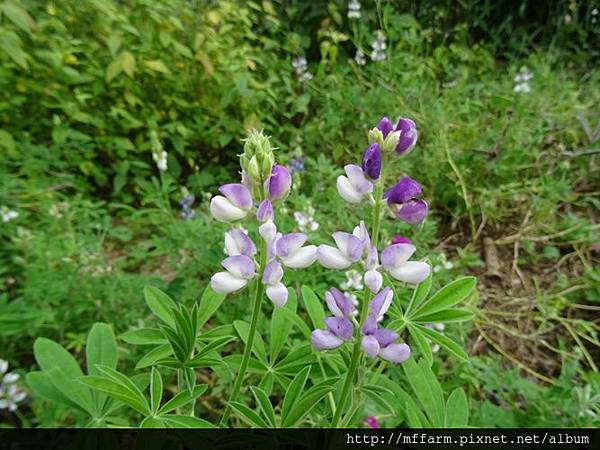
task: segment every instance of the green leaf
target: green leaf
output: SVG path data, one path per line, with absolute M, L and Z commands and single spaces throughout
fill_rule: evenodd
M 433 354 L 429 343 L 424 335 L 421 331 L 420 327 L 412 324 L 408 324 L 408 329 L 415 345 L 421 352 L 422 355 L 430 366 L 433 362 Z
M 418 284 L 414 290 L 410 301 L 406 311 L 406 315 L 410 316 L 413 310 L 417 309 L 423 302 L 427 298 L 432 286 L 432 282 L 433 274 L 431 270 L 428 276 L 423 282 Z
M 136 61 L 135 57 L 131 52 L 127 51 L 123 51 L 120 55 L 121 65 L 124 72 L 131 78 L 133 79 L 136 65 Z
M 449 396 L 446 404 L 445 419 L 445 428 L 464 428 L 467 426 L 469 413 L 468 401 L 464 391 L 462 388 L 456 388 Z
M 35 22 L 27 12 L 27 11 L 16 4 L 15 3 L 6 1 L 0 5 L 0 9 L 3 14 L 12 22 L 17 26 L 23 30 L 29 33 L 35 29 Z
M 118 58 L 114 60 L 107 66 L 106 70 L 105 79 L 107 83 L 109 83 L 120 74 L 123 70 L 123 64 L 122 59 Z
M 271 427 L 276 427 L 276 422 L 274 410 L 270 400 L 266 392 L 259 387 L 251 386 L 250 388 L 252 392 L 255 399 L 256 403 L 268 421 Z
M 286 308 L 280 308 L 280 314 L 285 317 L 285 319 L 297 327 L 304 337 L 305 339 L 310 340 L 311 333 L 311 329 L 307 325 L 296 313 L 291 311 Z
M 252 351 L 255 355 L 259 359 L 267 366 L 267 358 L 264 341 L 260 335 L 261 334 L 255 333 Z M 250 325 L 242 320 L 237 320 L 233 322 L 234 327 L 238 333 L 244 344 L 247 344 L 250 329 Z
M 410 428 L 422 428 L 427 424 L 422 421 L 420 415 L 419 416 L 420 410 L 419 412 L 414 404 L 410 402 L 406 402 L 406 411 L 407 421 Z
M 208 285 L 204 291 L 200 301 L 198 313 L 198 327 L 200 327 L 206 323 L 212 316 L 220 306 L 224 299 L 225 299 L 225 295 L 216 293 Z
M 191 392 L 187 389 L 178 393 L 168 401 L 158 410 L 158 414 L 162 415 L 178 408 L 185 405 L 190 402 L 194 400 L 200 396 L 206 391 L 208 386 L 206 384 L 202 384 L 194 387 L 194 388 Z
M 276 372 L 286 372 L 290 371 L 294 374 L 296 374 L 299 367 L 303 367 L 309 365 L 315 361 L 315 358 L 311 344 L 307 343 L 304 343 L 299 346 L 288 353 L 285 358 L 284 358 L 275 365 Z
M 201 359 L 205 356 L 212 352 L 217 350 L 225 345 L 235 339 L 234 337 L 226 336 L 224 337 L 215 339 L 201 347 L 201 349 L 194 357 L 191 361 L 198 360 L 196 359 Z
M 324 322 L 326 317 L 322 302 L 310 287 L 306 286 L 302 286 L 301 290 L 303 302 L 306 309 L 313 324 L 314 328 L 318 329 L 324 327 Z
M 287 319 L 286 314 L 282 311 L 287 310 L 295 315 L 296 305 L 295 291 L 292 289 L 288 289 L 288 300 L 285 306 L 274 308 L 271 320 L 270 356 L 271 364 L 274 364 L 290 333 L 293 323 Z
M 135 369 L 141 369 L 150 366 L 154 364 L 158 361 L 162 359 L 166 358 L 172 355 L 172 351 L 171 346 L 167 343 L 154 348 L 147 353 L 140 359 L 136 365 Z
M 64 394 L 53 384 L 51 376 L 52 374 L 52 370 L 48 371 L 37 371 L 31 372 L 26 375 L 26 381 L 29 387 L 38 395 L 52 402 L 60 403 L 85 412 L 88 412 L 75 402 L 71 400 L 68 395 Z
M 144 294 L 147 305 L 155 315 L 165 323 L 175 329 L 175 323 L 172 311 L 176 307 L 176 303 L 166 294 L 159 289 L 153 286 L 146 286 L 144 289 Z
M 150 415 L 151 413 L 146 402 L 141 400 L 126 386 L 118 382 L 107 377 L 95 376 L 86 376 L 79 378 L 79 381 L 86 385 L 122 402 L 144 415 Z
M 422 360 L 418 365 L 413 358 L 408 358 L 402 365 L 408 381 L 414 394 L 421 404 L 422 408 L 430 419 L 433 426 L 443 427 L 444 419 L 444 406 L 443 397 L 441 390 L 437 381 L 432 382 L 431 371 L 426 361 Z M 434 381 L 436 376 L 433 376 Z
M 240 416 L 243 420 L 251 426 L 262 428 L 269 428 L 268 423 L 263 419 L 255 412 L 243 404 L 238 402 L 229 402 L 229 404 Z
M 12 60 L 17 64 L 24 69 L 28 69 L 28 65 L 27 60 L 28 55 L 23 51 L 21 39 L 15 33 L 8 31 L 4 31 L 0 36 L 0 48 L 5 51 Z
M 468 355 L 462 347 L 457 343 L 450 338 L 445 335 L 441 333 L 424 327 L 420 325 L 417 325 L 422 333 L 423 333 L 432 341 L 438 344 L 450 353 L 460 359 L 464 361 L 468 361 Z
M 170 72 L 170 71 L 164 63 L 160 60 L 149 60 L 144 63 L 147 67 L 153 71 L 162 73 L 167 74 L 171 73 Z
M 290 412 L 286 414 L 283 420 L 282 427 L 293 427 L 304 417 L 329 393 L 334 390 L 335 384 L 341 379 L 334 377 L 323 381 L 304 392 L 291 408 Z
M 386 388 L 382 386 L 374 385 L 364 385 L 359 389 L 364 392 L 374 400 L 386 409 L 388 409 L 390 413 L 395 413 L 395 408 L 390 400 L 394 399 L 394 394 L 391 390 Z
M 162 379 L 160 373 L 156 368 L 157 367 L 152 367 L 151 376 L 150 392 L 151 396 L 151 409 L 153 414 L 156 414 L 160 406 L 161 400 L 162 399 L 163 385 Z
M 111 327 L 103 323 L 95 323 L 87 336 L 86 350 L 87 370 L 90 375 L 97 375 L 94 365 L 104 365 L 112 368 L 116 368 L 118 359 L 117 350 L 117 346 L 114 334 Z
M 168 426 L 167 425 L 162 419 L 154 417 L 147 417 L 140 423 L 140 428 L 165 428 Z
M 419 318 L 414 320 L 415 322 L 426 323 L 442 323 L 459 322 L 468 321 L 472 319 L 474 315 L 471 311 L 465 309 L 455 308 L 452 308 L 441 311 L 425 316 Z
M 49 339 L 41 337 L 36 339 L 34 343 L 34 353 L 36 361 L 43 370 L 49 370 L 53 368 L 57 368 L 62 371 L 65 375 L 73 379 L 77 378 L 83 375 L 83 374 L 79 365 L 73 356 L 59 344 Z
M 135 345 L 150 345 L 165 344 L 167 341 L 165 337 L 162 332 L 158 329 L 150 328 L 143 328 L 135 330 L 129 331 L 124 333 L 119 336 L 121 339 L 127 343 Z
M 9 154 L 10 155 L 15 155 L 15 142 L 11 134 L 5 130 L 0 129 L 0 147 L 4 148 Z
M 198 418 L 190 416 L 177 415 L 173 415 L 169 414 L 169 415 L 160 416 L 161 420 L 166 423 L 169 427 L 174 428 L 217 428 L 217 426 L 205 420 Z
M 447 285 L 434 294 L 431 298 L 413 313 L 414 318 L 421 318 L 449 308 L 457 304 L 467 298 L 476 286 L 476 277 L 463 277 L 452 282 Z
M 307 366 L 302 369 L 294 378 L 290 384 L 288 388 L 283 401 L 281 413 L 282 417 L 282 420 L 285 424 L 286 418 L 296 403 L 305 385 L 309 375 L 312 366 Z

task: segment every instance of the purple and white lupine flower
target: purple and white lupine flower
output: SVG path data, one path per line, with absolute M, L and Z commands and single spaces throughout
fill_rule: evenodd
M 214 274 L 211 278 L 211 286 L 214 291 L 219 293 L 226 294 L 239 290 L 246 286 L 250 280 L 256 276 L 256 266 L 253 260 L 248 255 L 237 255 L 231 256 L 224 259 L 221 264 L 227 270 Z
M 332 269 L 345 269 L 349 267 L 353 264 L 361 260 L 364 252 L 364 243 L 359 237 L 349 233 L 339 231 L 332 234 L 337 247 L 324 244 L 318 247 L 317 254 L 319 261 L 324 267 Z
M 306 235 L 302 233 L 289 233 L 276 239 L 275 244 L 275 254 L 285 266 L 294 269 L 305 268 L 314 263 L 317 258 L 317 247 L 313 245 L 304 245 L 307 239 Z
M 379 29 L 376 33 L 376 39 L 372 42 L 371 47 L 372 45 L 371 59 L 374 61 L 382 61 L 386 59 L 386 55 L 385 51 L 387 47 L 385 34 Z
M 347 176 L 341 175 L 337 178 L 337 189 L 340 196 L 346 201 L 350 203 L 356 204 L 361 202 L 365 196 L 373 191 L 373 183 L 366 178 L 362 168 L 356 165 L 349 164 L 344 167 L 346 175 Z
M 369 305 L 369 314 L 361 329 L 362 338 L 361 343 L 362 350 L 372 359 L 378 356 L 387 361 L 395 363 L 401 363 L 407 360 L 411 355 L 410 347 L 404 343 L 395 343 L 399 336 L 395 331 L 383 328 L 379 330 L 378 321 L 382 320 L 385 313 L 389 308 L 391 304 L 393 293 L 390 288 L 386 288 L 373 298 Z
M 286 286 L 281 281 L 284 274 L 281 264 L 277 260 L 272 260 L 266 265 L 261 282 L 267 286 L 266 291 L 267 296 L 276 306 L 280 307 L 284 306 L 288 298 L 288 291 Z
M 413 255 L 416 250 L 415 246 L 411 244 L 394 244 L 385 248 L 381 254 L 381 262 L 384 269 L 394 278 L 400 281 L 415 284 L 419 283 L 426 279 L 430 272 L 430 265 L 421 261 L 407 261 Z
M 380 140 L 397 139 L 392 147 L 396 154 L 400 155 L 408 153 L 413 149 L 416 144 L 418 137 L 418 133 L 415 122 L 408 118 L 399 118 L 395 126 L 388 117 L 383 117 L 378 123 L 375 129 L 371 130 L 370 135 L 370 139 L 376 139 L 378 134 L 377 131 L 381 132 Z
M 181 219 L 185 220 L 189 220 L 195 217 L 196 211 L 193 209 L 191 207 L 195 200 L 195 195 L 189 194 L 184 197 L 179 203 L 181 208 L 179 215 Z
M 426 201 L 418 197 L 422 196 L 422 192 L 420 184 L 409 177 L 404 177 L 399 180 L 397 184 L 385 192 L 383 197 L 387 200 L 388 205 L 399 219 L 413 225 L 419 224 L 424 221 L 428 213 L 428 205 Z
M 268 194 L 271 201 L 276 201 L 285 198 L 291 189 L 292 179 L 290 171 L 285 166 L 279 165 L 273 165 L 272 173 L 266 183 L 265 189 Z
M 210 210 L 214 218 L 223 222 L 233 222 L 245 218 L 252 206 L 252 198 L 249 190 L 244 184 L 232 183 L 221 186 L 218 190 L 224 195 L 218 195 L 212 198 L 210 205 Z
M 325 319 L 326 329 L 318 329 L 313 331 L 311 335 L 311 344 L 318 350 L 325 350 L 334 349 L 342 345 L 343 343 L 352 339 L 354 329 L 352 323 L 348 318 L 353 314 L 355 307 L 347 297 L 335 288 L 331 288 L 325 295 L 327 305 L 333 316 Z
M 252 257 L 256 254 L 257 250 L 255 245 L 244 229 L 235 228 L 225 233 L 225 251 L 228 256 L 244 255 Z

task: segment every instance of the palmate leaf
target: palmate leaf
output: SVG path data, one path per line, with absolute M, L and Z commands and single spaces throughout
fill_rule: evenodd
M 84 376 L 79 379 L 79 381 L 86 385 L 128 405 L 130 407 L 144 415 L 150 415 L 151 412 L 145 399 L 141 399 L 137 396 L 136 392 L 130 389 L 125 385 L 108 377 L 96 376 Z
M 238 414 L 242 420 L 252 426 L 260 428 L 269 428 L 269 424 L 261 417 L 254 411 L 243 404 L 238 402 L 229 402 L 229 404 Z
M 276 307 L 273 312 L 271 320 L 271 334 L 269 350 L 270 350 L 270 361 L 272 365 L 275 362 L 290 333 L 293 323 L 288 320 L 284 311 L 285 309 L 295 315 L 297 305 L 297 301 L 294 289 L 288 289 L 288 300 L 282 308 Z
M 445 427 L 450 428 L 463 428 L 467 426 L 469 413 L 468 401 L 466 396 L 464 390 L 460 388 L 456 388 L 449 396 L 446 403 L 445 418 Z
M 315 356 L 312 347 L 309 343 L 304 343 L 289 352 L 286 357 L 277 363 L 274 367 L 275 371 L 279 373 L 287 373 L 295 375 L 299 369 L 315 362 Z
M 254 337 L 254 343 L 253 341 L 252 351 L 255 355 L 263 364 L 267 365 L 267 356 L 264 342 L 260 334 L 256 333 Z M 238 334 L 244 343 L 247 344 L 250 327 L 249 323 L 239 320 L 232 322 Z
M 419 401 L 423 410 L 429 418 L 433 427 L 442 427 L 444 424 L 445 411 L 444 410 L 444 402 L 442 390 L 438 382 L 426 361 L 422 360 L 417 364 L 413 358 L 410 358 L 402 364 L 407 379 L 413 392 Z
M 293 407 L 297 401 L 305 385 L 309 375 L 312 366 L 307 366 L 298 373 L 294 378 L 290 384 L 283 400 L 282 408 L 281 413 L 282 417 L 282 421 L 285 423 L 288 415 Z
M 468 361 L 468 355 L 460 345 L 447 336 L 439 332 L 432 330 L 420 325 L 415 325 L 414 327 L 419 329 L 419 331 L 432 341 L 438 344 L 450 353 L 463 361 Z
M 201 350 L 192 358 L 192 362 L 193 360 L 202 358 L 212 352 L 217 350 L 235 339 L 233 336 L 224 336 L 226 337 L 217 338 L 213 340 L 202 346 Z
M 121 339 L 127 343 L 135 345 L 152 345 L 163 344 L 167 342 L 167 341 L 164 335 L 159 329 L 151 328 L 143 328 L 135 330 L 129 331 L 124 333 L 119 336 Z
M 117 352 L 117 347 L 115 337 L 111 327 L 103 323 L 95 323 L 87 336 L 86 351 L 87 368 L 88 374 L 92 375 L 96 374 L 95 365 L 104 365 L 112 368 L 116 368 L 118 359 Z
M 188 390 L 181 391 L 169 400 L 158 410 L 158 414 L 162 415 L 174 410 L 182 406 L 183 406 L 199 397 L 206 391 L 208 386 L 206 384 L 202 384 L 194 387 L 194 388 L 191 392 Z
M 200 303 L 197 314 L 197 319 L 198 327 L 200 327 L 206 323 L 218 309 L 223 301 L 226 295 L 215 293 L 210 286 L 207 286 L 203 293 L 201 298 Z
M 53 380 L 57 380 L 55 376 L 53 376 L 53 372 L 59 371 L 55 368 L 47 371 L 36 371 L 28 373 L 26 377 L 26 381 L 29 387 L 38 395 L 52 402 L 59 403 L 89 414 L 87 410 L 76 402 L 71 399 L 68 393 L 64 393 L 54 385 Z
M 425 359 L 430 367 L 433 362 L 433 354 L 429 343 L 427 339 L 422 331 L 422 327 L 416 326 L 418 325 L 409 324 L 408 327 L 409 332 L 413 340 L 415 347 L 421 351 L 421 354 Z
M 154 314 L 158 318 L 171 327 L 175 329 L 175 323 L 172 310 L 176 308 L 176 303 L 165 293 L 153 286 L 146 286 L 144 289 L 145 300 L 148 306 Z
M 462 277 L 450 283 L 438 291 L 428 300 L 420 305 L 421 306 L 414 310 L 410 317 L 415 320 L 425 317 L 452 307 L 464 300 L 469 296 L 476 286 L 476 277 Z
M 412 312 L 418 308 L 426 299 L 431 289 L 433 276 L 431 270 L 429 274 L 425 280 L 418 284 L 414 291 L 406 310 L 406 315 L 410 317 Z
M 262 414 L 266 419 L 271 427 L 276 427 L 276 423 L 275 414 L 273 407 L 269 398 L 266 392 L 260 388 L 252 386 L 250 388 L 252 392 L 256 402 L 262 413 Z
M 341 379 L 338 377 L 334 377 L 323 381 L 315 385 L 301 394 L 292 407 L 288 414 L 284 417 L 282 425 L 284 427 L 293 427 L 305 417 L 327 394 L 334 390 L 336 383 Z
M 172 355 L 172 350 L 171 346 L 167 342 L 154 348 L 144 355 L 137 363 L 135 368 L 138 369 L 144 368 L 150 366 L 154 364 L 158 361 L 166 358 Z
M 302 298 L 305 307 L 313 324 L 313 327 L 318 329 L 324 327 L 324 321 L 326 317 L 325 312 L 323 307 L 323 303 L 310 287 L 306 286 L 302 286 L 301 290 L 302 294 Z

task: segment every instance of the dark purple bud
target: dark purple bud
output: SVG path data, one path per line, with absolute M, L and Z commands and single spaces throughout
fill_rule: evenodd
M 368 416 L 365 420 L 365 425 L 366 425 L 370 428 L 375 429 L 379 429 L 381 428 L 377 420 L 374 416 Z
M 376 127 L 378 129 L 381 131 L 384 138 L 385 139 L 390 132 L 393 131 L 394 127 L 391 121 L 387 117 L 383 117 L 378 123 Z
M 408 238 L 399 235 L 395 235 L 392 239 L 391 241 L 391 245 L 398 244 L 412 244 L 412 241 Z
M 416 125 L 411 119 L 405 118 L 400 118 L 394 130 L 401 132 L 400 136 L 399 141 L 396 147 L 396 152 L 399 154 L 407 153 L 413 148 L 417 141 L 418 135 Z
M 408 202 L 401 205 L 397 208 L 396 215 L 399 219 L 404 221 L 412 225 L 419 224 L 424 221 L 428 213 L 428 205 L 426 201 L 421 199 L 413 199 Z
M 274 201 L 284 198 L 290 191 L 292 180 L 291 174 L 287 168 L 281 165 L 274 165 L 272 171 L 271 175 L 267 181 L 267 187 L 269 198 Z
M 329 331 L 339 338 L 346 341 L 352 338 L 353 331 L 353 327 L 352 322 L 346 318 L 342 317 L 328 317 L 325 322 Z
M 399 180 L 397 184 L 385 192 L 383 197 L 387 200 L 389 204 L 402 204 L 416 197 L 420 196 L 422 192 L 420 184 L 409 177 L 404 177 Z
M 378 144 L 374 143 L 369 146 L 364 152 L 363 156 L 362 165 L 363 172 L 370 178 L 374 180 L 378 179 L 380 175 L 382 162 L 380 149 Z

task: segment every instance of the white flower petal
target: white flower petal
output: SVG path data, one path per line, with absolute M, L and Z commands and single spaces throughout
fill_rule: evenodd
M 340 175 L 337 179 L 337 189 L 340 196 L 346 201 L 353 204 L 360 203 L 363 197 L 352 185 L 349 180 L 346 176 Z
M 348 267 L 352 264 L 352 261 L 347 258 L 339 249 L 328 245 L 320 245 L 317 250 L 317 257 L 319 261 L 324 267 L 332 269 L 344 269 Z
M 288 291 L 285 285 L 281 283 L 276 284 L 271 286 L 266 287 L 266 295 L 276 306 L 280 307 L 284 306 L 287 301 L 288 297 Z
M 391 276 L 400 281 L 415 284 L 421 283 L 422 281 L 426 279 L 430 271 L 430 267 L 428 263 L 417 261 L 409 261 L 389 271 Z
M 285 258 L 281 258 L 284 265 L 290 268 L 295 269 L 304 268 L 309 266 L 314 263 L 317 258 L 317 247 L 313 245 L 310 245 L 302 247 L 289 256 Z
M 220 272 L 213 275 L 210 283 L 212 288 L 215 292 L 223 294 L 227 294 L 238 290 L 244 287 L 248 282 L 248 280 L 240 278 L 234 276 L 228 272 Z
M 247 211 L 244 210 L 234 205 L 226 198 L 222 196 L 216 196 L 212 198 L 210 205 L 210 211 L 214 218 L 220 221 L 225 222 L 230 222 L 242 219 L 247 215 Z

